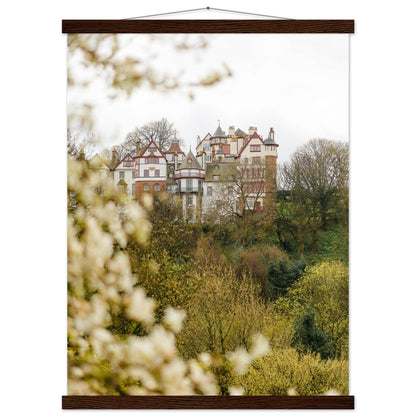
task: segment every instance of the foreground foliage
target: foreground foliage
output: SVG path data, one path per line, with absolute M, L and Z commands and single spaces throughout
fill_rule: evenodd
M 286 349 L 275 349 L 269 354 L 261 359 L 254 361 L 245 375 L 237 377 L 234 382 L 242 386 L 248 395 L 284 395 L 288 394 L 309 395 L 320 395 L 324 394 L 330 390 L 335 390 L 342 395 L 348 395 L 348 361 L 343 359 L 333 360 L 322 360 L 317 356 L 310 353 L 304 354 L 300 354 L 293 348 Z
M 129 241 L 133 241 L 138 247 L 146 245 L 150 230 L 150 225 L 145 217 L 143 209 L 127 199 L 110 178 L 96 170 L 87 161 L 68 160 L 68 395 L 113 394 L 165 394 L 170 395 L 219 394 L 218 381 L 209 367 L 234 369 L 239 373 L 244 372 L 251 361 L 267 353 L 268 344 L 263 336 L 258 335 L 254 338 L 248 351 L 240 348 L 233 352 L 224 352 L 214 360 L 209 353 L 203 353 L 190 360 L 181 359 L 176 346 L 176 334 L 180 332 L 185 315 L 184 311 L 170 307 L 164 309 L 163 318 L 156 322 L 154 311 L 156 304 L 154 300 L 146 296 L 145 291 L 136 285 L 136 278 L 131 274 L 128 255 L 124 251 Z M 227 393 L 242 392 L 231 385 Z M 124 330 L 120 330 L 122 321 Z

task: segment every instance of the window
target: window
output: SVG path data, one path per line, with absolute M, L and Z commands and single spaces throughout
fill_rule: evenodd
M 231 187 L 228 187 L 228 196 L 233 196 L 233 187 L 229 186 Z
M 261 145 L 250 145 L 250 151 L 253 152 L 260 152 L 261 150 Z
M 160 191 L 160 184 L 154 184 L 154 191 L 158 191 L 156 192 Z
M 135 189 L 135 184 L 132 184 L 132 195 L 135 195 L 135 191 L 136 187 Z
M 219 179 L 219 175 L 213 175 L 213 179 L 214 181 L 218 181 Z
M 186 200 L 187 207 L 188 206 L 192 206 L 193 204 L 193 199 L 192 195 L 187 195 Z
M 214 169 L 217 170 L 219 170 L 219 166 L 217 165 L 215 165 Z
M 192 179 L 186 179 L 186 190 L 187 192 L 191 192 L 192 190 Z
M 252 159 L 253 163 L 259 164 L 260 162 L 261 164 L 261 158 L 259 157 L 253 157 Z
M 207 189 L 207 196 L 212 196 L 212 186 L 208 186 Z
M 160 170 L 156 169 L 158 170 L 155 170 L 155 177 L 160 177 Z
M 127 161 L 123 162 L 123 167 L 132 167 L 133 165 L 133 161 Z
M 154 157 L 148 157 L 150 158 L 146 159 L 146 163 L 151 164 L 157 164 L 159 163 L 159 159 Z
M 120 171 L 119 173 L 119 177 L 120 179 L 124 179 L 125 175 L 124 177 L 125 172 L 124 171 Z
M 192 162 L 192 158 L 188 158 L 187 160 L 188 164 L 191 164 Z
M 149 170 L 144 170 L 144 177 L 149 177 Z
M 150 191 L 150 185 L 148 184 L 144 184 L 143 186 L 143 190 L 146 191 Z
M 248 158 L 245 158 L 244 161 L 245 164 L 248 164 L 249 160 Z
M 247 198 L 247 205 L 249 208 L 253 208 L 254 206 L 254 198 Z
M 135 177 L 135 172 L 134 169 L 131 173 L 132 175 L 132 179 L 136 178 Z
M 216 208 L 217 210 L 221 210 L 223 209 L 225 204 L 224 203 L 224 202 L 220 200 L 216 200 Z

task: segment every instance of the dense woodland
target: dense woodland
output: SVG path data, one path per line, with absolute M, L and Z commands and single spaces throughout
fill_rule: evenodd
M 187 314 L 183 329 L 177 338 L 178 349 L 184 358 L 190 359 L 205 351 L 220 356 L 241 346 L 249 348 L 253 334 L 262 332 L 270 341 L 271 353 L 253 363 L 245 375 L 235 376 L 222 365 L 213 370 L 218 379 L 222 394 L 227 394 L 230 386 L 236 384 L 243 386 L 247 394 L 286 394 L 291 388 L 301 395 L 322 394 L 332 388 L 342 394 L 348 394 L 348 147 L 342 143 L 325 140 L 312 140 L 301 148 L 279 168 L 278 189 L 271 198 L 263 211 L 249 212 L 244 216 L 227 217 L 213 223 L 188 223 L 181 220 L 180 205 L 175 196 L 164 195 L 154 201 L 147 213 L 152 229 L 148 243 L 145 247 L 130 242 L 125 249 L 138 285 L 157 302 L 156 316 L 161 321 L 166 307 L 171 306 L 183 309 Z M 146 334 L 145 327 L 115 314 L 110 330 L 118 335 L 133 334 L 141 336 Z

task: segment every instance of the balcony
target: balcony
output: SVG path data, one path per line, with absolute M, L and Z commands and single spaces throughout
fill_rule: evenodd
M 187 192 L 191 193 L 192 192 L 196 192 L 194 193 L 200 192 L 200 188 L 199 187 L 195 187 L 189 186 L 191 187 L 185 186 L 180 188 L 180 192 Z
M 183 171 L 179 171 L 173 175 L 173 179 L 190 178 L 196 178 L 205 179 L 205 173 L 202 171 L 195 171 L 195 170 L 191 172 Z

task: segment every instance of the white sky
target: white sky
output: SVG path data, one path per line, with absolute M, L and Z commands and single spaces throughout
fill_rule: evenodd
M 186 94 L 176 91 L 166 94 L 158 93 L 142 87 L 128 99 L 118 99 L 112 102 L 104 98 L 106 91 L 96 84 L 81 95 L 71 91 L 68 95 L 69 111 L 73 102 L 86 99 L 94 102 L 96 110 L 95 131 L 107 146 L 121 141 L 129 131 L 148 122 L 166 117 L 179 130 L 179 137 L 186 143 L 184 151 L 195 148 L 197 135 L 203 137 L 209 132 L 214 133 L 220 119 L 222 128 L 227 132 L 230 124 L 247 132 L 249 126 L 257 126 L 259 134 L 266 138 L 270 127 L 275 129 L 275 139 L 279 145 L 279 160 L 285 161 L 297 147 L 312 138 L 319 137 L 347 141 L 349 133 L 348 109 L 349 92 L 348 35 L 302 34 L 216 34 L 204 36 L 208 43 L 208 48 L 202 51 L 186 52 L 177 52 L 162 42 L 148 42 L 148 35 L 133 35 L 137 38 L 131 43 L 126 42 L 121 53 L 140 56 L 156 54 L 151 63 L 158 71 L 174 73 L 184 70 L 183 80 L 198 79 L 212 69 L 220 69 L 224 62 L 231 70 L 234 75 L 211 87 L 195 89 L 195 100 L 190 100 Z M 161 35 L 161 39 L 168 40 L 173 35 Z M 189 35 L 191 41 L 201 35 Z

